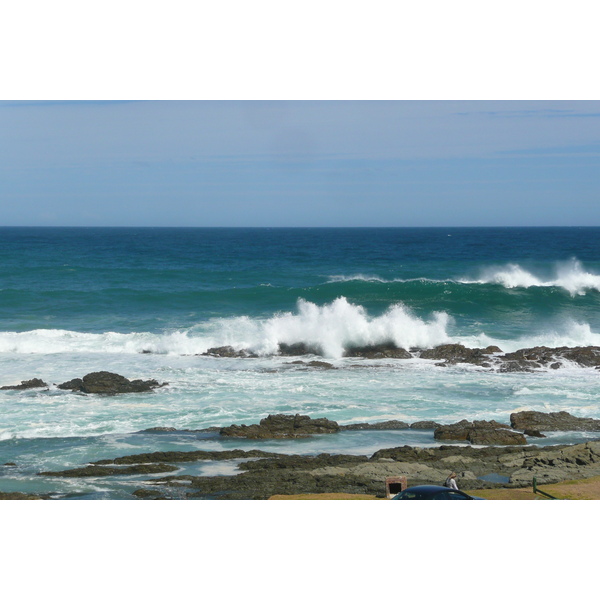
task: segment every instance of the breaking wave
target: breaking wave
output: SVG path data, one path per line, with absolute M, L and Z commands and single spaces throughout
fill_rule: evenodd
M 340 358 L 348 348 L 387 343 L 392 343 L 401 348 L 431 348 L 444 343 L 460 343 L 470 347 L 500 346 L 505 352 L 538 345 L 555 346 L 600 346 L 600 334 L 593 332 L 589 324 L 567 319 L 556 329 L 540 328 L 538 332 L 517 339 L 503 340 L 487 335 L 485 331 L 449 332 L 456 325 L 454 320 L 447 312 L 434 312 L 427 318 L 420 318 L 403 304 L 393 304 L 380 316 L 370 316 L 363 306 L 350 303 L 345 297 L 340 297 L 328 304 L 319 305 L 302 299 L 298 300 L 296 312 L 282 312 L 265 319 L 246 317 L 215 318 L 186 329 L 161 333 L 140 332 L 126 333 L 107 332 L 101 333 L 87 333 L 55 329 L 0 333 L 0 353 L 39 354 L 70 353 L 112 353 L 133 354 L 147 352 L 159 354 L 184 355 L 202 354 L 212 347 L 231 346 L 238 351 L 244 349 L 265 356 L 278 354 L 280 344 L 303 344 L 311 348 L 318 348 L 323 357 Z
M 573 259 L 572 260 L 555 264 L 553 275 L 547 276 L 534 273 L 517 264 L 508 264 L 484 269 L 478 278 L 469 278 L 465 277 L 441 279 L 421 278 L 395 278 L 387 279 L 374 275 L 362 274 L 329 276 L 327 283 L 365 282 L 370 283 L 415 283 L 413 282 L 474 285 L 491 284 L 500 285 L 507 289 L 516 288 L 551 287 L 561 288 L 569 292 L 572 296 L 585 295 L 588 290 L 600 291 L 600 275 L 585 270 L 580 261 Z
M 556 264 L 553 276 L 545 277 L 537 275 L 523 268 L 517 264 L 510 264 L 500 267 L 496 267 L 484 270 L 480 278 L 475 280 L 458 280 L 462 283 L 469 284 L 477 283 L 482 284 L 498 284 L 508 288 L 553 287 L 563 288 L 573 296 L 585 294 L 587 290 L 600 291 L 600 275 L 587 272 L 576 258 L 570 261 Z

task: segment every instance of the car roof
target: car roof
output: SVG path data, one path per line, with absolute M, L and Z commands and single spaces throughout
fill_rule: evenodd
M 428 492 L 430 493 L 447 490 L 450 489 L 444 486 L 434 485 L 417 485 L 419 486 L 414 486 L 407 488 L 404 491 L 410 490 L 411 491 Z

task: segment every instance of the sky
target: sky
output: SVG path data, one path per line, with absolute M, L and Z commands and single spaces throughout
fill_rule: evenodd
M 7 226 L 469 226 L 600 225 L 600 101 L 204 101 L 0 101 L 0 224 Z

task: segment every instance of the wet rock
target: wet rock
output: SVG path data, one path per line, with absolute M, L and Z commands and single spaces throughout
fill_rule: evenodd
M 228 358 L 256 358 L 257 355 L 247 350 L 243 349 L 239 350 L 235 350 L 232 346 L 224 346 L 218 347 L 210 348 L 205 352 L 200 355 L 203 356 L 208 356 Z
M 308 362 L 308 363 L 301 360 L 298 360 L 287 363 L 286 364 L 307 366 L 305 367 L 310 368 L 328 370 L 335 370 L 336 368 L 330 363 L 324 361 L 314 360 Z
M 529 360 L 511 360 L 502 363 L 499 367 L 498 371 L 502 373 L 523 372 L 531 372 L 535 369 L 540 368 L 539 364 L 533 361 Z
M 40 500 L 45 499 L 41 496 L 37 495 L 18 492 L 0 492 L 0 500 Z
M 558 431 L 600 431 L 600 419 L 584 418 L 576 417 L 565 411 L 550 413 L 544 413 L 536 411 L 520 411 L 510 415 L 511 426 L 517 430 Z
M 539 431 L 537 430 L 526 429 L 522 432 L 527 436 L 530 437 L 545 438 L 546 436 Z
M 303 437 L 315 434 L 324 434 L 335 433 L 339 431 L 339 425 L 335 422 L 324 418 L 314 419 L 299 414 L 293 415 L 278 414 L 276 415 L 270 415 L 264 419 L 262 419 L 258 425 L 233 425 L 221 429 L 220 435 L 230 437 L 242 437 L 252 439 L 263 439 L 297 437 Z
M 316 355 L 322 355 L 322 350 L 317 346 L 309 345 L 303 342 L 299 342 L 292 344 L 280 343 L 278 346 L 279 350 L 279 354 L 283 356 L 291 356 Z
M 64 389 L 82 392 L 88 394 L 99 394 L 112 395 L 126 393 L 134 393 L 151 391 L 155 388 L 169 385 L 166 383 L 160 383 L 153 379 L 144 381 L 140 380 L 135 380 L 131 381 L 123 376 L 105 371 L 87 374 L 81 379 L 74 379 L 59 385 L 59 389 Z
M 340 430 L 400 430 L 407 429 L 411 426 L 406 422 L 395 420 L 388 421 L 377 423 L 359 423 L 340 426 Z
M 510 431 L 510 426 L 494 421 L 479 421 L 469 422 L 466 419 L 454 424 L 441 426 L 434 431 L 434 438 L 438 440 L 444 440 L 467 441 L 472 444 L 481 445 L 500 445 L 527 444 L 526 439 L 524 435 L 514 431 Z
M 159 500 L 166 499 L 164 493 L 158 490 L 144 489 L 139 489 L 132 492 L 132 495 L 140 499 Z
M 479 364 L 489 358 L 489 354 L 493 352 L 488 350 L 494 346 L 484 350 L 479 348 L 471 349 L 459 344 L 444 344 L 436 347 L 432 349 L 424 350 L 420 353 L 420 358 L 436 360 L 445 360 L 448 364 L 464 363 Z
M 111 467 L 94 465 L 61 471 L 50 471 L 37 473 L 41 476 L 64 477 L 101 477 L 119 475 L 149 474 L 170 472 L 178 470 L 178 467 L 166 464 L 144 464 L 134 465 L 127 467 Z
M 79 378 L 76 378 L 63 383 L 58 385 L 57 388 L 65 390 L 82 391 L 83 385 L 83 380 Z
M 146 433 L 165 432 L 173 432 L 177 431 L 177 429 L 173 427 L 165 427 L 157 426 L 159 427 L 154 427 L 143 430 L 142 429 L 142 433 Z
M 202 460 L 222 460 L 243 459 L 266 458 L 277 458 L 285 455 L 259 450 L 251 450 L 247 451 L 236 449 L 223 451 L 206 451 L 202 450 L 190 451 L 167 451 L 129 455 L 112 459 L 105 459 L 97 461 L 91 464 L 98 465 L 105 465 L 114 464 L 118 465 L 129 464 L 175 463 L 186 462 L 194 462 Z
M 37 378 L 34 379 L 23 381 L 19 385 L 7 386 L 0 387 L 0 390 L 24 390 L 43 387 L 48 387 L 48 384 L 42 380 Z
M 424 429 L 428 430 L 431 429 L 433 430 L 441 427 L 441 424 L 433 421 L 423 420 L 425 421 L 419 421 L 412 424 L 410 426 L 411 429 Z
M 392 343 L 382 343 L 384 344 L 371 345 L 356 347 L 352 347 L 347 349 L 344 354 L 345 357 L 360 357 L 370 359 L 381 359 L 385 358 L 404 359 L 409 359 L 413 357 L 407 350 L 398 347 Z

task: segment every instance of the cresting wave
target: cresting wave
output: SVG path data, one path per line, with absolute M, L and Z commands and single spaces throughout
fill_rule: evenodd
M 0 353 L 39 354 L 68 353 L 114 353 L 133 354 L 148 352 L 160 354 L 187 355 L 201 354 L 212 347 L 229 345 L 238 350 L 245 349 L 264 356 L 278 354 L 279 344 L 303 343 L 308 346 L 321 348 L 324 357 L 341 358 L 348 348 L 385 343 L 392 343 L 401 348 L 430 348 L 447 343 L 460 343 L 470 347 L 500 346 L 503 351 L 513 351 L 521 348 L 543 345 L 554 347 L 600 345 L 600 334 L 593 332 L 588 324 L 566 321 L 559 331 L 544 331 L 514 340 L 502 340 L 486 335 L 485 331 L 466 334 L 448 332 L 455 325 L 452 317 L 444 312 L 434 312 L 427 318 L 420 318 L 401 304 L 394 304 L 379 316 L 370 316 L 364 307 L 350 303 L 346 298 L 341 297 L 328 304 L 320 305 L 300 299 L 296 311 L 279 313 L 267 319 L 237 317 L 213 319 L 187 329 L 161 333 L 138 332 L 134 333 L 86 333 L 63 330 L 36 330 L 25 332 L 0 332 Z
M 402 283 L 421 282 L 444 283 L 458 283 L 469 285 L 496 284 L 508 289 L 515 288 L 546 287 L 554 287 L 561 288 L 569 292 L 571 296 L 580 295 L 585 295 L 588 290 L 594 290 L 600 292 L 600 275 L 585 270 L 581 263 L 576 259 L 567 262 L 557 263 L 554 267 L 554 273 L 550 276 L 538 275 L 516 264 L 510 264 L 484 269 L 479 277 L 475 278 L 440 279 L 420 278 L 404 279 L 400 278 L 386 279 L 373 275 L 356 274 L 348 276 L 340 275 L 328 277 L 328 283 L 341 283 L 355 281 L 375 283 Z

